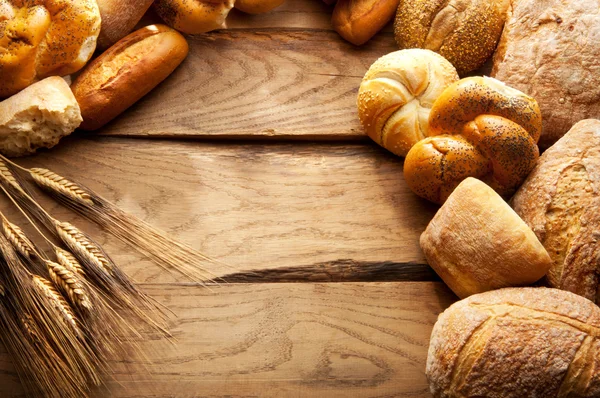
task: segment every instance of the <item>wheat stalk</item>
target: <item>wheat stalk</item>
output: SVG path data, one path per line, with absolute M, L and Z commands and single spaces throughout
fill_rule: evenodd
M 21 228 L 14 224 L 10 222 L 4 217 L 2 217 L 2 230 L 5 236 L 19 253 L 26 258 L 30 259 L 34 259 L 35 252 L 34 245 L 24 233 Z
M 64 195 L 68 196 L 74 200 L 89 205 L 93 205 L 92 196 L 76 184 L 57 174 L 47 169 L 41 168 L 33 168 L 29 170 L 30 174 L 37 184 L 53 191 L 59 192 Z
M 70 300 L 71 304 L 85 311 L 92 311 L 92 305 L 88 296 L 82 284 L 79 280 L 76 274 L 73 273 L 60 264 L 49 260 L 43 261 L 46 265 L 51 279 L 55 285 L 60 287 L 60 288 Z
M 81 265 L 73 254 L 68 251 L 61 248 L 55 245 L 55 255 L 59 264 L 60 264 L 68 270 L 73 273 L 78 275 L 85 276 L 85 273 Z
M 83 338 L 83 335 L 76 320 L 76 318 L 69 305 L 61 295 L 57 292 L 52 283 L 45 279 L 38 276 L 33 276 L 34 286 L 47 297 L 53 306 L 61 315 L 63 320 L 79 338 Z

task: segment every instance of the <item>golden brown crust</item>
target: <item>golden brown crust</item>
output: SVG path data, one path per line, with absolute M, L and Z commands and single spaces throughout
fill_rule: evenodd
M 492 54 L 501 35 L 509 0 L 401 0 L 399 4 L 395 22 L 395 37 L 400 48 L 425 48 L 438 52 L 450 61 L 461 76 L 482 66 Z
M 434 102 L 444 89 L 457 80 L 458 76 L 452 65 L 442 57 L 432 51 L 419 49 L 412 49 L 393 52 L 378 59 L 370 68 L 365 75 L 360 87 L 357 102 L 359 118 L 366 132 L 375 142 L 399 156 L 405 156 L 414 144 L 428 135 L 430 110 Z
M 188 46 L 184 37 L 173 29 L 163 25 L 152 25 L 136 31 L 125 37 L 88 65 L 73 83 L 71 87 L 75 96 L 80 104 L 83 121 L 81 128 L 85 130 L 92 130 L 100 128 L 137 101 L 163 80 L 181 63 L 188 53 Z
M 7 97 L 16 93 L 34 82 L 49 76 L 62 76 L 70 74 L 82 68 L 93 54 L 100 29 L 100 14 L 95 0 L 64 1 L 60 0 L 32 0 L 25 2 L 17 0 L 0 0 L 0 53 L 0 98 Z
M 536 167 L 513 198 L 514 209 L 533 230 L 549 252 L 554 264 L 547 276 L 548 281 L 551 286 L 571 291 L 599 303 L 600 247 L 598 232 L 600 224 L 600 120 L 589 119 L 579 122 L 565 135 L 542 155 Z
M 151 5 L 154 0 L 97 0 L 102 22 L 100 34 L 98 38 L 98 49 L 102 50 L 106 49 L 131 32 Z
M 225 27 L 225 21 L 228 14 L 234 5 L 234 0 L 154 0 L 154 8 L 159 16 L 171 27 L 187 34 L 199 34 Z
M 250 14 L 260 14 L 268 12 L 278 7 L 283 4 L 285 0 L 236 0 L 234 6 L 237 9 L 243 12 Z
M 504 287 L 529 285 L 543 277 L 551 265 L 550 257 L 533 232 L 495 191 L 486 184 L 474 178 L 466 178 L 454 191 L 436 214 L 421 236 L 420 244 L 429 264 L 459 298 L 463 298 L 470 295 Z
M 408 186 L 420 196 L 436 203 L 443 203 L 452 190 L 467 176 L 475 177 L 487 183 L 501 195 L 511 195 L 534 167 L 539 155 L 536 142 L 541 130 L 541 116 L 535 100 L 491 78 L 481 77 L 469 77 L 461 80 L 449 86 L 437 99 L 431 108 L 428 133 L 430 137 L 416 144 L 407 155 L 404 166 L 404 173 Z M 434 150 L 440 152 L 427 161 Z
M 332 16 L 332 24 L 335 30 L 346 40 L 355 45 L 361 45 L 365 43 L 379 31 L 392 19 L 397 8 L 399 0 L 338 0 L 334 9 Z
M 459 397 L 482 396 L 493 398 L 547 397 L 596 397 L 600 395 L 600 309 L 588 300 L 562 290 L 542 288 L 506 288 L 472 296 L 453 305 L 440 315 L 433 329 L 427 361 L 426 371 L 433 397 Z

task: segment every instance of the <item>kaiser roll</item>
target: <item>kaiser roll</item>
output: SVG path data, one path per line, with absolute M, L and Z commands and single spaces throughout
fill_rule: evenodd
M 359 118 L 366 132 L 375 142 L 399 156 L 405 156 L 414 144 L 429 135 L 429 114 L 434 101 L 449 85 L 458 80 L 458 76 L 453 66 L 441 56 L 429 50 L 412 49 L 393 52 L 380 58 L 369 68 L 360 86 L 357 101 Z
M 458 186 L 439 210 L 420 237 L 420 244 L 429 264 L 459 298 L 464 298 L 470 295 L 504 287 L 523 286 L 534 283 L 545 275 L 552 263 L 548 254 L 533 232 L 498 194 L 486 184 L 474 178 L 467 178 Z
M 198 34 L 225 27 L 225 21 L 227 16 L 234 5 L 234 0 L 154 0 L 154 8 L 159 16 L 171 27 L 187 34 Z
M 533 230 L 547 250 L 554 264 L 546 276 L 550 286 L 571 291 L 600 304 L 600 121 L 591 119 L 578 122 L 557 142 L 544 152 L 535 168 L 512 199 L 514 209 Z
M 545 288 L 506 288 L 471 296 L 452 305 L 440 315 L 432 331 L 426 366 L 426 372 L 433 397 L 441 398 L 484 397 L 488 398 L 559 397 L 600 397 L 600 309 L 587 299 L 561 290 Z
M 49 76 L 61 76 L 70 74 L 82 68 L 93 54 L 100 29 L 100 15 L 96 0 L 63 1 L 59 0 L 0 0 L 0 97 L 7 97 L 16 93 L 34 82 Z
M 429 118 L 429 137 L 414 145 L 405 159 L 404 174 L 407 184 L 417 195 L 437 203 L 443 203 L 456 186 L 467 177 L 472 176 L 484 181 L 502 195 L 512 194 L 524 180 L 537 162 L 539 151 L 536 144 L 541 132 L 541 117 L 539 107 L 534 99 L 492 78 L 482 77 L 471 77 L 460 80 L 448 87 L 437 99 L 433 105 Z
M 400 48 L 425 48 L 438 52 L 450 61 L 461 75 L 481 67 L 494 51 L 501 35 L 506 16 L 509 0 L 400 0 L 396 17 L 394 33 L 398 44 Z

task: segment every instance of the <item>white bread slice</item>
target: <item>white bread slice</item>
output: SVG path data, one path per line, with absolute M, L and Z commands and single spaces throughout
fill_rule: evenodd
M 25 156 L 33 153 L 40 147 L 50 148 L 56 145 L 62 137 L 69 135 L 81 124 L 82 120 L 79 106 L 68 84 L 62 78 L 54 76 L 44 79 L 28 87 L 0 103 L 0 152 L 7 156 Z

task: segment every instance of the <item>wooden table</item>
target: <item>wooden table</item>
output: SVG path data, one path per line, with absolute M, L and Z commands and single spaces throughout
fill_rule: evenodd
M 357 48 L 341 40 L 330 26 L 331 9 L 318 0 L 291 0 L 272 13 L 253 17 L 234 12 L 229 21 L 229 29 L 189 38 L 191 53 L 182 66 L 158 88 L 97 135 L 78 132 L 54 149 L 20 161 L 26 165 L 47 167 L 85 183 L 121 207 L 199 249 L 238 268 L 223 277 L 229 282 L 207 289 L 170 276 L 94 226 L 48 200 L 42 202 L 59 218 L 71 221 L 99 240 L 119 265 L 151 295 L 177 313 L 171 324 L 176 346 L 149 337 L 143 344 L 154 361 L 147 372 L 129 372 L 127 363 L 115 364 L 116 373 L 96 397 L 305 396 L 344 397 L 430 396 L 424 371 L 430 332 L 438 315 L 456 299 L 426 264 L 417 240 L 437 208 L 415 197 L 404 184 L 401 159 L 376 146 L 364 136 L 356 117 L 355 98 L 362 77 L 373 60 L 396 49 L 390 26 L 364 47 Z M 0 347 L 0 397 L 22 396 L 18 379 L 4 349 Z M 10 217 L 23 225 L 12 208 Z

